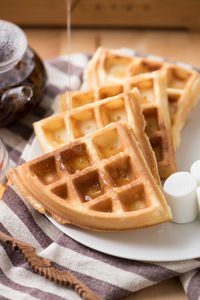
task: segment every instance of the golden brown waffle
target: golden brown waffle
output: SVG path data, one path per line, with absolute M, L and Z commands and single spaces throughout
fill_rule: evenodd
M 19 191 L 30 203 L 34 207 L 41 213 L 50 213 L 55 220 L 64 224 L 71 223 L 91 230 L 112 231 L 117 231 L 141 228 L 158 224 L 171 220 L 171 213 L 169 208 L 159 186 L 156 182 L 150 171 L 134 136 L 129 128 L 125 123 L 118 122 L 112 123 L 97 131 L 65 146 L 61 147 L 54 151 L 47 153 L 42 156 L 24 164 L 14 169 L 8 171 L 7 176 L 11 184 L 17 187 Z
M 187 69 L 171 63 L 156 61 L 140 57 L 131 57 L 120 54 L 113 50 L 109 50 L 102 48 L 98 48 L 89 64 L 85 72 L 85 76 L 89 88 L 97 88 L 101 86 L 116 83 L 121 83 L 129 78 L 139 74 L 141 74 L 158 70 L 166 70 L 167 74 L 167 92 L 169 104 L 174 141 L 176 146 L 178 146 L 180 141 L 180 136 L 181 130 L 190 111 L 197 102 L 200 95 L 200 77 L 199 73 L 191 69 Z
M 102 99 L 108 97 L 116 95 L 123 92 L 132 90 L 135 87 L 139 89 L 141 95 L 140 100 L 143 109 L 143 113 L 146 121 L 146 131 L 156 155 L 160 177 L 163 179 L 167 178 L 169 175 L 177 171 L 176 163 L 175 152 L 172 136 L 172 132 L 166 91 L 166 71 L 158 71 L 156 72 L 142 74 L 129 79 L 123 84 L 105 86 L 98 89 L 84 92 L 75 92 L 71 93 L 71 100 L 72 108 L 82 107 L 88 103 L 96 103 L 98 102 L 102 103 Z M 60 110 L 65 111 L 67 108 L 67 95 L 63 94 L 60 98 Z M 140 126 L 138 125 L 134 127 Z
M 34 129 L 42 147 L 45 152 L 53 150 L 67 143 L 72 139 L 73 140 L 81 137 L 96 130 L 104 127 L 108 124 L 112 122 L 124 121 L 133 124 L 133 128 L 134 134 L 140 146 L 149 167 L 158 183 L 160 182 L 156 160 L 147 136 L 144 131 L 145 127 L 145 122 L 142 114 L 140 102 L 141 102 L 141 97 L 137 89 L 132 90 L 132 92 L 123 93 L 119 95 L 119 90 L 117 86 L 117 89 L 110 89 L 109 93 L 100 95 L 111 96 L 115 92 L 118 96 L 107 98 L 101 101 L 96 101 L 100 97 L 96 94 L 97 98 L 95 98 L 95 93 L 89 92 L 78 92 L 72 94 L 72 111 L 69 116 L 68 111 L 42 120 L 38 122 L 34 123 Z M 91 101 L 91 103 L 84 105 L 87 101 Z M 66 100 L 65 103 L 67 105 Z

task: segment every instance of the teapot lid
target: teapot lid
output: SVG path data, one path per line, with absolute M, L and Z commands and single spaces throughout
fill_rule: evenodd
M 10 22 L 2 20 L 0 20 L 0 73 L 7 71 L 10 69 L 22 58 L 27 47 L 27 39 L 25 33 L 16 25 Z

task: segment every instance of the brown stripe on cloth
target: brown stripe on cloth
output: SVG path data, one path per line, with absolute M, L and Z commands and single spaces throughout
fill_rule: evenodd
M 52 241 L 41 229 L 37 224 L 34 219 L 27 207 L 24 203 L 22 199 L 8 186 L 4 194 L 3 199 L 3 200 L 10 209 L 16 214 L 29 230 L 41 246 L 41 247 L 46 248 L 48 245 L 52 243 Z
M 24 286 L 13 281 L 6 276 L 0 268 L 0 283 L 12 289 L 13 289 L 13 299 L 17 299 L 18 298 L 14 298 L 14 290 L 30 295 L 39 299 L 48 300 L 65 300 L 68 298 L 64 298 L 48 292 L 40 290 L 36 288 L 32 288 L 30 287 Z M 68 300 L 70 300 L 69 298 Z
M 16 266 L 20 266 L 27 262 L 25 260 L 25 259 L 22 254 L 18 251 L 13 252 L 13 250 L 10 245 L 1 241 L 0 240 L 0 244 L 4 249 L 13 265 Z M 8 230 L 2 225 L 4 224 L 0 223 L 0 231 L 1 231 L 6 234 L 10 236 L 12 235 L 8 232 Z M 15 238 L 14 236 L 13 238 Z
M 106 282 L 99 279 L 94 278 L 89 276 L 75 271 L 59 265 L 55 263 L 52 263 L 52 267 L 53 265 L 56 269 L 69 271 L 70 272 L 80 280 L 84 283 L 92 290 L 98 295 L 104 299 L 114 300 L 128 295 L 129 293 L 130 295 L 130 291 L 128 291 L 112 284 Z
M 28 142 L 29 145 L 31 145 L 35 137 L 35 133 L 33 133 Z
M 116 258 L 112 256 L 106 255 L 96 251 L 90 249 L 74 241 L 65 235 L 61 235 L 56 242 L 63 247 L 68 248 L 79 253 L 96 259 L 104 262 L 108 264 L 127 271 L 137 274 L 155 282 L 167 279 L 178 275 L 179 273 L 160 266 L 142 262 L 133 261 L 125 259 Z M 15 212 L 17 206 L 17 214 L 28 228 L 29 225 L 29 229 L 33 234 L 39 243 L 44 242 L 44 238 L 41 239 L 41 234 L 39 237 L 34 235 L 35 230 L 33 230 L 35 222 L 32 216 L 21 199 L 16 194 L 13 190 L 9 188 L 11 192 L 7 191 L 4 196 L 6 199 L 6 204 Z M 31 215 L 32 223 L 31 221 L 28 215 Z M 22 211 L 21 205 L 24 209 Z M 40 231 L 42 230 L 37 226 Z M 31 222 L 31 226 L 28 224 Z M 42 235 L 45 235 L 43 231 Z M 20 210 L 18 209 L 20 206 Z
M 13 132 L 18 135 L 22 137 L 23 139 L 28 140 L 30 137 L 33 131 L 33 128 L 31 124 L 30 123 L 30 127 L 25 124 L 24 124 L 19 121 L 15 123 L 8 126 L 6 127 L 12 132 Z
M 68 235 L 63 234 L 63 235 L 59 237 L 56 241 L 59 245 L 72 250 L 79 253 L 103 262 L 116 267 L 123 270 L 137 274 L 144 277 L 149 280 L 157 282 L 170 278 L 174 277 L 179 275 L 180 273 L 168 269 L 161 266 L 150 263 L 139 261 L 131 260 L 115 257 L 110 255 L 104 254 L 95 250 L 93 250 L 75 241 L 67 236 Z
M 9 155 L 10 160 L 11 159 L 16 163 L 18 163 L 19 160 L 21 155 L 21 152 L 11 147 L 11 146 L 4 142 L 5 145 Z
M 90 288 L 96 293 L 104 299 L 117 299 L 118 297 L 122 297 L 127 295 L 131 293 L 130 292 L 124 289 L 120 288 L 116 286 L 103 281 L 81 273 L 62 266 L 53 262 L 52 261 L 52 266 L 59 270 L 65 271 L 65 270 L 70 272 L 80 280 L 82 281 Z M 25 260 L 22 254 L 18 251 L 13 252 L 13 251 L 10 245 L 0 242 L 0 243 L 6 252 L 10 260 L 15 267 L 21 267 L 33 273 L 35 273 L 34 272 Z M 2 224 L 0 222 L 0 230 L 6 234 L 10 235 L 10 234 Z
M 23 158 L 20 157 L 19 161 L 18 161 L 17 165 L 20 165 L 24 163 L 25 162 Z
M 68 70 L 68 62 L 65 60 L 59 59 L 57 60 L 48 60 L 48 63 L 52 66 L 63 72 L 67 74 Z M 83 73 L 83 68 L 77 66 L 71 63 L 70 64 L 70 70 L 72 75 L 75 75 L 81 78 Z
M 198 268 L 197 271 L 190 280 L 190 281 L 187 288 L 187 296 L 188 296 L 190 300 L 196 300 L 200 299 L 200 268 Z
M 200 73 L 200 68 L 197 68 L 192 66 L 192 69 Z

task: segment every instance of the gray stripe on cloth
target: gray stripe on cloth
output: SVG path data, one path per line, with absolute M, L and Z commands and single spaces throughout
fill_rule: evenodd
M 27 227 L 21 220 L 14 211 L 10 209 L 4 201 L 0 201 L 1 221 L 9 232 L 11 233 L 11 235 L 20 240 L 23 240 L 29 243 L 34 246 L 37 250 L 38 251 L 40 251 L 44 249 L 37 240 L 32 234 Z
M 56 68 L 61 71 L 67 74 L 68 70 L 68 62 L 66 60 L 58 59 L 56 60 L 48 60 L 48 63 Z M 71 63 L 70 64 L 70 68 L 71 74 L 75 75 L 81 78 L 83 73 L 83 68 L 76 66 Z
M 35 133 L 33 133 L 30 138 L 28 142 L 29 145 L 31 145 L 35 137 Z
M 2 270 L 1 268 L 0 271 L 0 283 L 13 289 L 34 297 L 37 299 L 52 300 L 60 300 L 67 299 L 50 293 L 49 292 L 40 290 L 35 288 L 28 287 L 21 284 L 19 284 L 15 282 L 6 276 Z
M 13 149 L 10 145 L 9 146 L 6 142 L 5 145 L 9 155 L 9 159 L 11 159 L 16 163 L 18 163 L 19 160 L 21 155 L 21 152 L 17 151 L 19 150 Z
M 171 278 L 176 276 L 180 274 L 180 273 L 170 270 L 164 267 L 157 265 L 152 264 L 154 263 L 148 263 L 140 261 L 131 260 L 115 257 L 110 255 L 104 254 L 95 250 L 93 250 L 75 241 L 67 236 L 68 235 L 63 234 L 63 235 L 59 237 L 56 241 L 61 246 L 68 248 L 79 253 L 103 262 L 116 267 L 123 270 L 137 274 L 144 277 L 149 280 L 157 282 Z
M 97 288 L 101 287 L 100 288 L 100 290 L 98 293 L 103 296 L 104 296 L 101 291 L 104 291 L 105 295 L 109 294 L 109 298 L 105 297 L 105 299 L 116 299 L 120 296 L 121 297 L 129 294 L 131 292 L 115 286 L 109 283 L 104 282 L 98 279 L 95 279 L 89 276 L 73 271 L 69 270 L 72 272 L 74 272 L 75 276 L 76 276 L 82 280 L 85 281 L 86 284 L 96 292 L 97 292 L 94 287 L 94 283 Z M 15 262 L 12 260 L 13 264 L 15 265 L 20 262 L 17 261 Z M 15 257 L 13 258 L 11 255 L 12 259 L 15 259 L 17 258 Z M 27 266 L 26 264 L 26 268 L 30 268 Z M 59 267 L 63 269 L 61 266 Z M 58 268 L 58 263 L 57 266 Z M 50 249 L 49 251 L 51 251 Z M 18 205 L 17 206 L 18 208 Z M 81 261 L 80 262 L 81 264 Z
M 43 257 L 49 258 L 56 263 L 67 267 L 74 271 L 77 271 L 84 274 L 95 278 L 102 281 L 105 281 L 110 284 L 115 285 L 123 289 L 125 289 L 131 292 L 141 289 L 150 285 L 154 284 L 154 282 L 134 273 L 126 271 L 100 261 L 81 254 L 74 251 L 68 248 L 64 248 L 56 243 L 52 243 L 49 247 L 45 249 L 40 252 Z
M 199 300 L 200 298 L 200 268 L 198 268 L 197 271 L 190 280 L 190 281 L 187 288 L 187 296 L 188 296 L 190 300 Z
M 100 296 L 106 299 L 117 299 L 119 296 L 122 297 L 127 295 L 131 293 L 128 291 L 113 285 L 105 282 L 80 273 L 69 269 L 53 262 L 52 261 L 52 266 L 59 270 L 64 271 L 66 271 L 65 270 L 70 272 L 80 280 L 82 281 L 90 288 L 96 293 Z M 10 260 L 15 267 L 19 266 L 22 267 L 31 272 L 34 272 L 25 260 L 22 254 L 18 251 L 13 252 L 11 246 L 0 241 L 0 243 L 6 252 Z M 10 235 L 8 231 L 6 229 L 1 223 L 0 226 L 0 230 L 6 234 Z M 106 295 L 110 295 L 108 296 L 106 298 Z
M 179 272 L 179 276 L 183 274 L 183 273 L 190 272 L 190 271 L 195 269 L 199 267 L 200 267 L 200 262 L 199 262 L 196 260 L 192 259 L 188 259 L 188 260 L 177 261 L 169 262 L 154 262 L 155 265 L 158 265 L 168 269 L 172 271 L 174 271 Z
M 192 65 L 192 69 L 200 73 L 200 68 L 194 67 Z
M 115 286 L 108 283 L 80 273 L 52 262 L 52 266 L 59 270 L 64 271 L 66 271 L 65 270 L 70 272 L 80 280 L 82 281 L 90 288 L 96 293 L 104 299 L 113 299 L 113 300 L 127 295 L 131 292 Z M 4 248 L 13 266 L 18 267 L 16 266 L 21 267 L 33 273 L 35 273 L 34 272 L 25 260 L 21 253 L 19 251 L 15 251 L 13 256 L 13 250 L 12 250 L 10 245 L 1 243 Z M 1 223 L 0 229 L 7 234 L 10 234 L 2 227 Z
M 31 206 L 29 202 L 24 199 L 18 192 L 17 189 L 12 186 L 12 188 L 20 198 L 22 198 L 29 211 L 37 224 L 46 235 L 50 237 L 49 238 L 53 240 L 53 241 L 59 237 L 62 233 L 58 228 L 47 219 L 45 215 L 41 215 L 38 211 Z
M 22 254 L 18 251 L 14 251 L 13 253 L 13 249 L 12 249 L 10 244 L 6 243 L 4 243 L 1 241 L 0 240 L 0 244 L 7 254 L 7 255 L 14 266 L 20 266 L 26 263 L 25 259 Z M 0 223 L 0 231 L 1 231 L 6 234 L 10 236 L 12 235 L 8 232 L 8 230 L 2 225 L 4 224 Z M 14 236 L 13 238 L 15 238 Z
M 0 129 L 0 137 L 3 139 L 4 143 L 5 143 L 12 147 L 12 148 L 21 152 L 24 148 L 27 142 L 27 141 L 23 139 L 20 135 L 16 135 L 16 134 L 9 130 L 5 127 Z
M 11 288 L 0 283 L 0 287 L 1 295 L 5 296 L 10 300 L 27 300 L 27 294 L 24 293 L 16 290 L 14 290 Z M 35 300 L 38 299 L 33 296 L 29 295 L 28 295 L 28 300 Z
M 104 299 L 114 300 L 119 298 L 124 297 L 130 294 L 130 291 L 128 291 L 119 287 L 106 282 L 81 273 L 75 271 L 55 263 L 52 263 L 52 267 L 53 266 L 57 269 L 64 271 L 66 271 L 65 270 L 70 272 L 80 280 L 88 286 L 91 290 Z
M 1 258 L 0 263 L 0 267 L 5 275 L 12 281 L 20 285 L 23 284 L 23 286 L 28 287 L 29 287 L 35 291 L 36 290 L 42 291 L 42 293 L 45 293 L 44 297 L 39 298 L 42 299 L 48 299 L 48 295 L 51 294 L 53 295 L 52 300 L 56 298 L 55 294 L 56 295 L 62 298 L 59 299 L 78 300 L 80 299 L 73 290 L 65 286 L 61 286 L 46 279 L 44 277 L 37 274 L 31 270 L 27 262 L 26 265 L 27 269 L 23 267 L 19 266 L 17 267 L 13 266 L 9 258 L 3 248 L 0 247 Z M 67 296 L 66 298 L 66 294 L 67 292 Z
M 67 86 L 62 89 L 57 87 L 57 86 L 54 85 L 49 83 L 46 90 L 47 95 L 51 97 L 52 98 L 53 98 L 58 95 L 63 93 L 68 90 Z
M 37 224 L 31 214 L 27 207 L 24 203 L 22 199 L 8 186 L 3 197 L 3 200 L 6 204 L 20 219 L 25 225 L 31 233 L 43 248 L 49 247 L 47 246 L 52 243 L 52 241 L 41 229 Z
M 26 161 L 21 157 L 20 157 L 17 163 L 17 165 L 20 165 L 24 163 Z

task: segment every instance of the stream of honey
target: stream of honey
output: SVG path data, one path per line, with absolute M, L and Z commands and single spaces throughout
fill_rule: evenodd
M 67 101 L 68 113 L 70 116 L 72 107 L 71 100 L 71 67 L 70 63 L 71 63 L 70 59 L 71 47 L 71 0 L 66 0 L 66 9 L 67 27 L 67 66 L 67 82 L 68 92 L 66 98 L 67 96 Z M 71 122 L 69 122 L 69 140 L 71 143 L 72 139 L 72 133 Z

